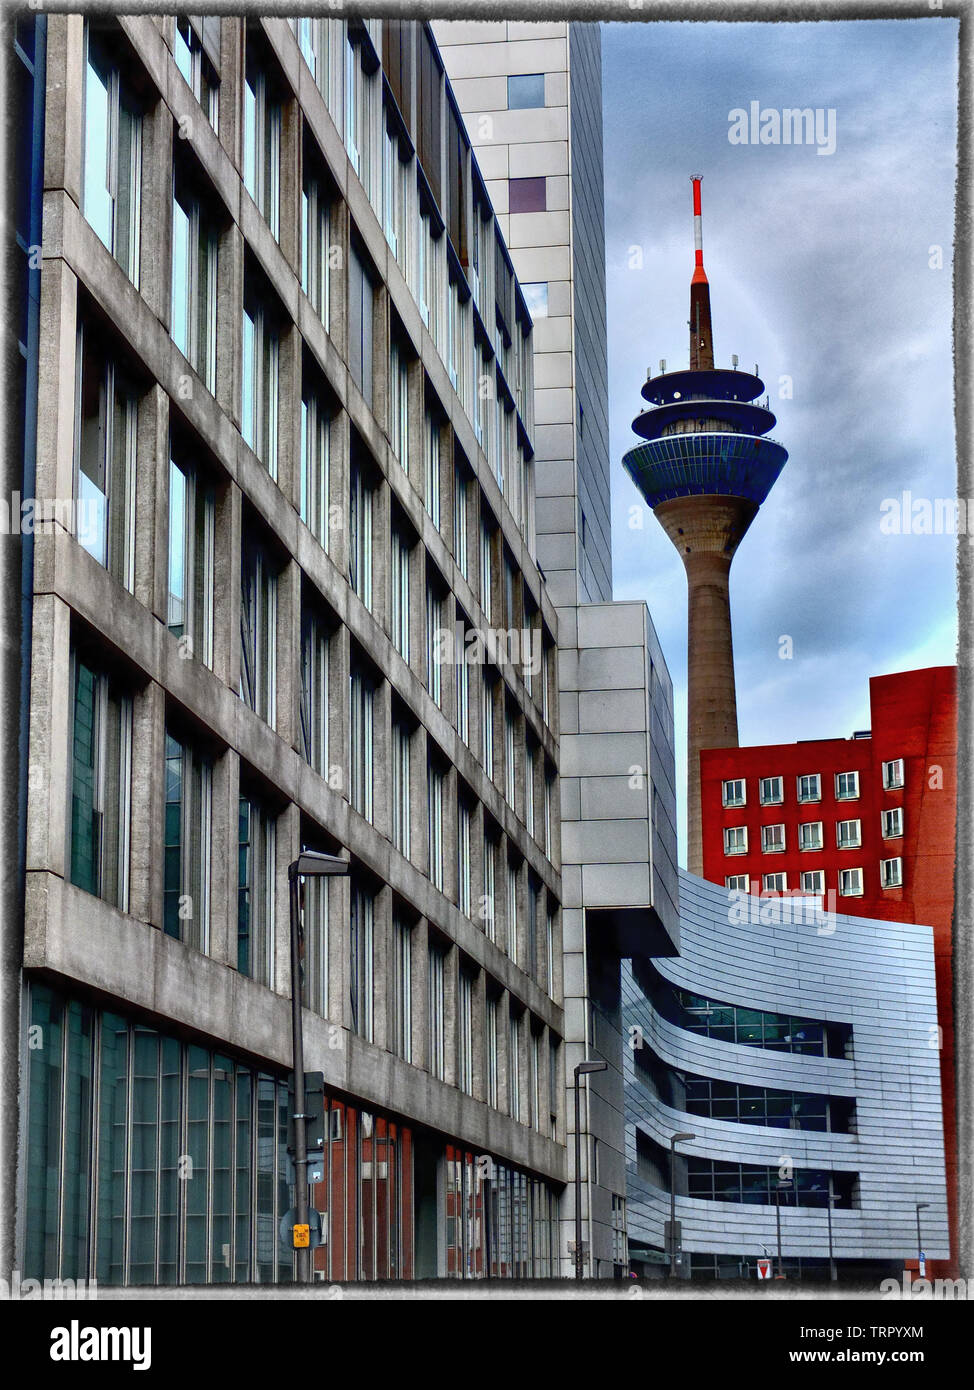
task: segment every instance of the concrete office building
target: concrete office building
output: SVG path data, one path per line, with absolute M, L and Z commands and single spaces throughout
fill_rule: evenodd
M 940 1089 L 933 937 L 931 928 L 822 912 L 811 900 L 739 898 L 722 888 L 681 872 L 681 953 L 678 959 L 626 963 L 623 970 L 623 1019 L 634 1045 L 626 1053 L 626 1104 L 630 1250 L 634 1270 L 649 1276 L 661 1273 L 670 1209 L 670 1137 L 677 1132 L 694 1136 L 677 1144 L 675 1164 L 676 1220 L 682 1224 L 683 1275 L 706 1278 L 755 1277 L 757 1258 L 776 1255 L 779 1200 L 784 1274 L 801 1279 L 829 1279 L 830 1231 L 837 1276 L 876 1283 L 883 1276 L 901 1277 L 904 1263 L 916 1255 L 917 1205 L 921 1204 L 921 1237 L 928 1259 L 946 1258 L 949 1247 Z
M 93 1278 L 106 1285 L 289 1280 L 294 1257 L 277 1233 L 289 1201 L 285 1083 L 290 1064 L 287 866 L 304 846 L 348 855 L 350 877 L 307 882 L 304 900 L 305 1066 L 323 1073 L 329 1115 L 324 1174 L 312 1193 L 327 1237 L 313 1257 L 317 1278 L 544 1277 L 564 1268 L 557 1218 L 567 1176 L 555 608 L 535 557 L 532 319 L 427 25 L 394 21 L 31 15 L 12 37 L 32 99 L 34 144 L 19 163 L 43 269 L 25 272 L 24 395 L 40 408 L 36 436 L 24 411 L 22 492 L 70 503 L 26 545 L 24 879 L 20 1116 L 15 1264 L 25 1276 Z M 440 633 L 515 635 L 473 661 L 456 660 Z
M 435 31 L 534 320 L 536 526 L 538 559 L 558 617 L 560 717 L 562 898 L 565 995 L 566 1081 L 571 1089 L 573 1066 L 587 1056 L 602 1058 L 609 1070 L 582 1083 L 582 1205 L 589 1274 L 607 1277 L 626 1271 L 625 1168 L 618 980 L 621 957 L 645 951 L 673 952 L 678 938 L 672 690 L 648 611 L 643 603 L 612 603 L 607 388 L 601 62 L 601 28 L 594 23 L 436 21 Z M 563 1251 L 573 1239 L 574 1189 L 570 1183 L 563 1205 Z M 570 1140 L 574 1140 L 573 1095 L 569 1088 L 566 1113 Z

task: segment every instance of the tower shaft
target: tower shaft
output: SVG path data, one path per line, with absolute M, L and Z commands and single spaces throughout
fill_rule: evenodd
M 700 751 L 706 748 L 738 746 L 738 732 L 729 585 L 730 568 L 736 550 L 758 509 L 754 501 L 730 496 L 700 495 L 670 499 L 659 503 L 653 511 L 683 560 L 688 582 L 688 725 L 687 746 L 688 870 L 695 874 L 703 874 Z

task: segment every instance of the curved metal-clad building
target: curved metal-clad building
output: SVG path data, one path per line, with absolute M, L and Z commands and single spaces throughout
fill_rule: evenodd
M 785 1273 L 828 1275 L 830 1188 L 832 1241 L 837 1270 L 884 1273 L 916 1255 L 918 1203 L 927 1257 L 946 1257 L 948 1246 L 932 933 L 929 928 L 821 912 L 816 899 L 748 898 L 681 872 L 681 949 L 679 957 L 622 963 L 622 1022 L 630 1043 L 625 1059 L 628 1226 L 632 1266 L 647 1273 L 663 1259 L 670 1208 L 670 1137 L 684 1132 L 696 1137 L 678 1142 L 673 1166 L 683 1274 L 748 1275 L 757 1257 L 777 1254 L 776 1201 L 779 1197 Z M 780 1175 L 790 1182 L 777 1191 Z

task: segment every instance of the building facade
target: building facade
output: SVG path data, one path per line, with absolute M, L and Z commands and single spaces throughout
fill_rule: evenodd
M 325 1239 L 313 1258 L 317 1278 L 540 1277 L 559 1271 L 558 1207 L 566 1179 L 565 1034 L 558 784 L 557 615 L 538 568 L 534 522 L 532 320 L 428 25 L 393 21 L 31 16 L 46 48 L 39 323 L 33 393 L 40 399 L 34 491 L 53 515 L 34 535 L 29 590 L 29 776 L 23 813 L 25 889 L 16 1263 L 27 1277 L 95 1278 L 107 1284 L 288 1281 L 294 1257 L 278 1233 L 289 1199 L 286 1076 L 290 1065 L 287 866 L 304 847 L 346 854 L 350 876 L 307 884 L 303 901 L 306 1068 L 323 1073 L 328 1120 L 324 1170 L 313 1191 Z
M 436 21 L 435 31 L 534 320 L 536 532 L 539 562 L 558 616 L 562 887 L 569 1178 L 574 1179 L 573 1067 L 584 1058 L 601 1058 L 608 1068 L 582 1082 L 581 1195 L 588 1272 L 606 1278 L 626 1272 L 626 1186 L 618 981 L 621 952 L 675 949 L 679 934 L 672 725 L 672 687 L 646 605 L 612 602 L 600 26 L 590 22 Z M 574 1240 L 572 1183 L 563 1204 L 563 1246 Z
M 684 872 L 681 876 L 681 953 L 677 959 L 624 963 L 622 985 L 626 1048 L 626 1105 L 630 1254 L 635 1271 L 658 1276 L 665 1260 L 672 1190 L 685 1278 L 755 1278 L 758 1258 L 777 1259 L 780 1216 L 782 1268 L 787 1278 L 829 1279 L 832 1258 L 837 1278 L 876 1282 L 916 1256 L 917 1204 L 922 1204 L 922 1242 L 930 1259 L 945 1259 L 949 1249 L 937 1034 L 938 1024 L 933 935 L 930 928 L 823 912 L 813 901 L 742 899 Z M 671 1169 L 671 1135 L 679 1136 Z
M 704 875 L 713 882 L 748 893 L 813 893 L 831 909 L 898 923 L 924 923 L 933 929 L 941 1042 L 940 1051 L 952 1243 L 957 1258 L 957 1158 L 952 953 L 957 796 L 957 673 L 955 667 L 937 667 L 870 678 L 870 729 L 847 739 L 800 741 L 794 744 L 706 750 L 701 756 Z

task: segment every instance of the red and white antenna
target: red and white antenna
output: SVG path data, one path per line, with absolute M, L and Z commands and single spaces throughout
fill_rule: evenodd
M 704 270 L 703 259 L 702 226 L 701 195 L 701 179 L 694 176 L 692 180 L 695 254 L 695 268 L 692 283 L 706 282 L 707 278 Z

